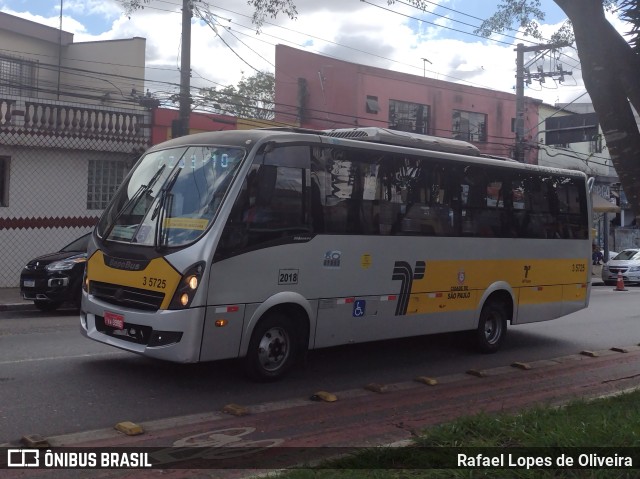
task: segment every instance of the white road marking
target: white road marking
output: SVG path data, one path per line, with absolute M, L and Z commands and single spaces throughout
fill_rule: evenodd
M 0 365 L 6 365 L 26 363 L 56 360 L 89 358 L 100 357 L 123 356 L 131 355 L 131 353 L 121 352 L 111 352 L 113 353 L 83 354 L 79 355 L 63 356 L 48 357 L 36 358 L 29 358 L 7 361 L 0 361 Z

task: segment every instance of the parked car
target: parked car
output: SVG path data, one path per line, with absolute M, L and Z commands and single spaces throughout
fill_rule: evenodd
M 21 293 L 24 299 L 34 301 L 35 306 L 42 311 L 54 311 L 67 301 L 79 307 L 81 297 L 81 290 L 87 256 L 87 247 L 91 232 L 80 237 L 57 252 L 40 256 L 28 262 L 21 272 L 20 281 Z
M 640 249 L 634 248 L 624 250 L 617 254 L 614 258 L 609 260 L 602 268 L 602 279 L 606 285 L 613 285 L 617 283 L 618 272 L 622 273 L 623 279 L 625 283 L 640 283 Z

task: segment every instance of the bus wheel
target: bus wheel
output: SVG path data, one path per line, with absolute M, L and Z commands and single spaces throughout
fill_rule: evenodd
M 292 321 L 282 313 L 272 313 L 259 322 L 253 332 L 245 361 L 245 368 L 249 377 L 255 380 L 266 381 L 274 381 L 283 377 L 293 364 L 297 353 L 296 349 L 297 341 Z
M 499 349 L 506 336 L 507 330 L 507 309 L 504 303 L 499 301 L 490 301 L 483 306 L 480 316 L 478 327 L 475 333 L 475 340 L 477 348 L 484 353 L 494 353 Z

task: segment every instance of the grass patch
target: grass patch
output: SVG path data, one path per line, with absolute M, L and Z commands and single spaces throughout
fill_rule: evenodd
M 419 434 L 412 446 L 401 448 L 374 448 L 365 450 L 338 460 L 326 462 L 314 468 L 290 470 L 280 476 L 289 479 L 320 479 L 385 478 L 396 479 L 449 478 L 456 479 L 497 478 L 501 479 L 514 478 L 530 479 L 573 478 L 603 479 L 640 478 L 640 390 L 616 396 L 589 401 L 574 401 L 561 408 L 539 407 L 527 409 L 518 414 L 480 414 L 461 418 L 429 429 Z M 552 460 L 551 468 L 509 467 L 509 460 L 503 459 L 505 468 L 457 468 L 457 454 L 463 452 L 475 458 L 478 453 L 506 457 L 514 451 L 514 465 L 520 453 L 533 458 Z M 632 457 L 633 468 L 625 467 L 625 461 L 617 468 L 603 468 L 602 464 L 586 464 L 584 468 L 568 467 L 557 467 L 557 456 L 564 453 L 571 457 L 577 467 L 580 455 L 584 462 L 590 452 L 598 457 Z

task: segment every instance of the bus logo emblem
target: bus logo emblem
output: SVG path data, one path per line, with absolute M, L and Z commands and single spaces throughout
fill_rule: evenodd
M 341 264 L 341 251 L 328 251 L 325 253 L 323 265 L 326 268 L 340 268 Z
M 425 261 L 416 261 L 415 269 L 412 269 L 411 265 L 404 261 L 396 261 L 394 267 L 392 278 L 395 281 L 401 281 L 401 286 L 395 313 L 396 316 L 405 315 L 408 307 L 412 285 L 414 279 L 419 280 L 423 278 L 425 273 L 426 267 Z

